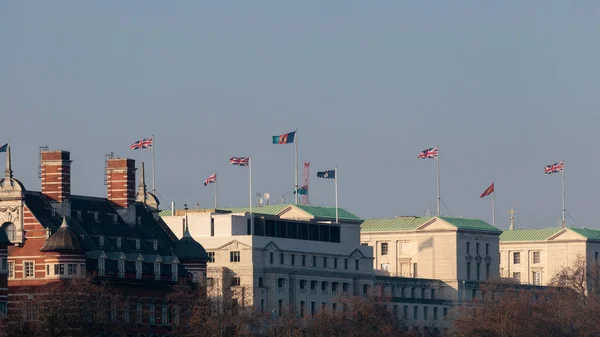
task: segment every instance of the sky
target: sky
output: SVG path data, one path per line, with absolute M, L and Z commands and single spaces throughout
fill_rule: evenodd
M 228 157 L 252 155 L 253 194 L 270 192 L 272 203 L 283 196 L 291 203 L 294 180 L 294 145 L 271 145 L 272 136 L 297 130 L 301 182 L 303 161 L 311 164 L 309 199 L 313 205 L 335 206 L 334 182 L 316 178 L 316 171 L 338 167 L 339 206 L 367 219 L 411 215 L 422 216 L 436 208 L 436 159 L 417 160 L 419 151 L 439 145 L 442 215 L 492 220 L 492 198 L 478 198 L 493 180 L 496 188 L 496 226 L 508 229 L 510 206 L 514 207 L 516 228 L 558 227 L 561 216 L 561 176 L 544 174 L 543 166 L 565 159 L 567 224 L 600 229 L 594 210 L 599 201 L 600 174 L 596 136 L 600 120 L 600 43 L 600 4 L 596 1 L 463 1 L 441 2 L 409 1 L 241 1 L 237 2 L 163 1 L 0 1 L 0 143 L 11 140 L 14 175 L 30 190 L 39 191 L 38 154 L 40 144 L 72 152 L 72 194 L 104 196 L 104 154 L 111 152 L 145 162 L 149 186 L 151 151 L 129 151 L 133 141 L 155 135 L 156 190 L 162 206 L 213 207 L 215 185 L 203 186 L 204 178 L 217 171 L 219 206 L 245 206 L 249 204 L 248 168 L 229 166 Z

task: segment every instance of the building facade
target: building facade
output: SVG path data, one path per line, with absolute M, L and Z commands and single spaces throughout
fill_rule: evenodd
M 339 208 L 339 223 L 335 223 L 335 208 L 303 205 L 273 205 L 253 208 L 253 222 L 247 208 L 163 211 L 161 217 L 178 237 L 182 237 L 187 220 L 190 235 L 207 249 L 209 257 L 207 282 L 220 292 L 231 288 L 231 295 L 242 305 L 253 306 L 257 311 L 280 315 L 289 311 L 297 313 L 301 317 L 308 317 L 322 310 L 343 310 L 340 297 L 372 293 L 374 284 L 372 248 L 360 245 L 360 218 Z
M 9 295 L 9 316 L 12 308 L 16 309 L 20 300 L 34 295 L 37 287 L 71 278 L 91 276 L 109 281 L 127 297 L 128 306 L 122 318 L 127 323 L 131 323 L 133 332 L 167 334 L 173 318 L 173 309 L 168 306 L 165 297 L 175 283 L 189 279 L 200 281 L 205 277 L 207 256 L 201 245 L 178 239 L 158 216 L 158 199 L 146 190 L 142 162 L 139 187 L 136 195 L 135 174 L 135 163 L 132 159 L 112 158 L 106 161 L 107 198 L 71 195 L 71 166 L 70 153 L 66 151 L 41 151 L 41 192 L 28 191 L 12 174 L 10 147 L 7 152 L 7 167 L 5 177 L 0 186 L 0 224 L 12 246 L 8 248 L 7 267 Z M 35 311 L 22 315 L 35 320 Z M 3 251 L 0 242 L 0 260 Z M 0 302 L 3 297 L 0 289 Z M 3 273 L 0 269 L 0 280 Z
M 583 258 L 589 271 L 598 263 L 600 248 L 600 230 L 573 227 L 565 228 L 517 229 L 504 231 L 500 237 L 500 254 L 501 258 L 500 273 L 502 277 L 515 279 L 523 284 L 539 285 L 543 286 L 548 285 L 552 278 L 558 270 L 573 264 L 579 258 Z

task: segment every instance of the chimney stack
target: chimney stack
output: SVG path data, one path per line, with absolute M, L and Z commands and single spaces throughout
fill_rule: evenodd
M 41 169 L 41 192 L 49 198 L 59 202 L 61 202 L 70 196 L 70 186 L 71 182 L 70 175 L 70 168 L 71 164 L 70 155 L 70 151 L 54 150 L 52 151 L 45 151 L 41 152 L 41 159 L 40 163 Z
M 135 160 L 122 158 L 107 159 L 107 170 L 106 174 L 107 178 L 107 196 L 110 201 L 123 208 L 127 208 L 135 202 L 136 193 L 135 186 Z

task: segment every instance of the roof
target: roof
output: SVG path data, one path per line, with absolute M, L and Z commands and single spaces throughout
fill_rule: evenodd
M 571 230 L 582 236 L 586 237 L 587 239 L 596 240 L 600 240 L 600 230 L 595 229 L 591 229 L 580 227 L 567 227 Z
M 40 251 L 46 252 L 53 251 L 57 252 L 62 251 L 82 251 L 82 246 L 78 235 L 73 232 L 68 225 L 65 217 L 63 217 L 63 222 L 59 229 L 48 238 L 44 244 Z
M 192 238 L 187 229 L 186 229 L 184 234 L 174 249 L 174 253 L 177 255 L 180 260 L 202 260 L 209 261 L 208 255 L 206 251 L 203 246 Z
M 316 218 L 327 219 L 336 219 L 336 207 L 293 204 L 287 204 L 285 205 L 270 205 L 255 207 L 252 210 L 254 214 L 269 215 L 278 215 L 291 206 L 295 207 L 311 215 Z M 359 217 L 342 208 L 338 208 L 338 218 L 341 220 L 345 220 L 362 221 Z M 249 207 L 237 207 L 235 208 L 220 208 L 220 210 L 226 210 L 235 213 L 249 212 Z
M 468 230 L 481 231 L 496 232 L 500 233 L 500 230 L 482 220 L 475 219 L 444 217 L 426 217 L 405 216 L 386 219 L 369 219 L 364 221 L 361 226 L 361 232 L 373 232 L 396 231 L 412 231 L 416 230 L 421 226 L 433 220 L 436 221 L 440 219 L 455 227 L 460 230 Z
M 504 231 L 500 236 L 500 242 L 523 241 L 544 241 L 548 239 L 563 229 L 561 228 L 543 228 L 539 229 L 519 229 Z

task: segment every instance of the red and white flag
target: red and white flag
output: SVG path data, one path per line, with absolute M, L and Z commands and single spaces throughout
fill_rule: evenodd
M 206 186 L 211 183 L 215 183 L 217 180 L 217 175 L 216 173 L 212 173 L 204 182 L 204 186 Z

